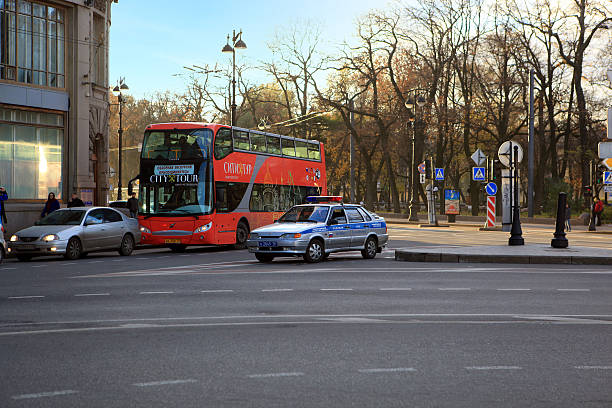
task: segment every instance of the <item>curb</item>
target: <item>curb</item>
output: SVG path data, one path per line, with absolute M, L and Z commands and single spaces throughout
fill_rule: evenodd
M 395 250 L 395 260 L 409 262 L 429 262 L 452 263 L 497 263 L 520 264 L 561 264 L 584 265 L 612 265 L 612 257 L 578 256 L 544 256 L 538 255 L 534 256 L 522 255 L 497 255 L 475 254 L 446 254 L 438 252 L 410 252 Z

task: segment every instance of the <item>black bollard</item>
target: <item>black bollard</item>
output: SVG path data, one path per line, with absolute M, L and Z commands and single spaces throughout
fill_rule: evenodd
M 514 198 L 514 206 L 512 220 L 511 236 L 508 243 L 511 247 L 512 246 L 524 245 L 524 240 L 522 236 L 522 230 L 520 220 L 520 208 L 518 196 L 519 181 L 518 180 L 518 146 L 514 146 L 514 159 L 511 158 L 510 162 L 512 170 L 512 165 L 514 162 L 514 186 L 513 190 Z
M 554 235 L 554 237 L 551 241 L 551 246 L 554 248 L 568 248 L 568 241 L 564 232 L 565 222 L 566 205 L 567 199 L 567 194 L 561 191 L 558 196 L 558 200 L 556 222 L 556 229 Z

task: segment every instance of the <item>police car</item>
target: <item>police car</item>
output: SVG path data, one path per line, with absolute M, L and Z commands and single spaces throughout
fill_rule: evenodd
M 273 224 L 256 229 L 251 232 L 247 241 L 247 248 L 261 262 L 271 262 L 275 257 L 284 256 L 303 256 L 306 261 L 313 263 L 321 261 L 334 252 L 360 250 L 363 257 L 367 259 L 373 259 L 386 245 L 388 240 L 387 227 L 384 219 L 368 211 L 360 205 L 342 204 L 342 197 L 328 196 L 309 196 L 306 200 L 308 204 L 294 206 L 282 216 Z

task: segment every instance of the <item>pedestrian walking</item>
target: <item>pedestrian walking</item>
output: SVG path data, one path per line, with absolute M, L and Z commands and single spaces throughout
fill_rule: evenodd
M 136 197 L 136 193 L 132 192 L 131 196 L 132 197 L 127 200 L 127 209 L 128 207 L 130 213 L 130 217 L 135 218 L 137 218 L 139 205 L 138 200 Z
M 595 203 L 593 212 L 594 212 L 596 224 L 597 226 L 601 226 L 601 216 L 603 212 L 604 209 L 603 202 L 597 198 L 595 198 Z
M 85 206 L 83 202 L 78 196 L 76 193 L 73 193 L 71 197 L 71 200 L 67 203 L 67 207 L 69 208 L 76 207 L 83 207 Z
M 570 203 L 566 203 L 565 214 L 565 226 L 567 231 L 570 232 L 571 230 L 570 217 L 571 219 L 571 208 L 569 204 Z
M 5 202 L 8 198 L 8 195 L 4 187 L 0 187 L 0 225 L 5 226 L 3 225 L 7 224 L 7 219 L 5 209 Z
M 51 192 L 48 196 L 48 200 L 46 202 L 42 212 L 41 213 L 41 218 L 42 218 L 56 210 L 60 208 L 60 204 L 59 202 L 55 197 L 55 193 Z

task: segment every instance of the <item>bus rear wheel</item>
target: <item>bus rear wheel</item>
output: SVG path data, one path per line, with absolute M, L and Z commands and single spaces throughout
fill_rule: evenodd
M 248 238 L 249 233 L 249 229 L 247 225 L 242 221 L 240 221 L 237 226 L 236 231 L 236 243 L 234 244 L 234 248 L 237 249 L 245 249 L 246 247 L 246 242 Z

